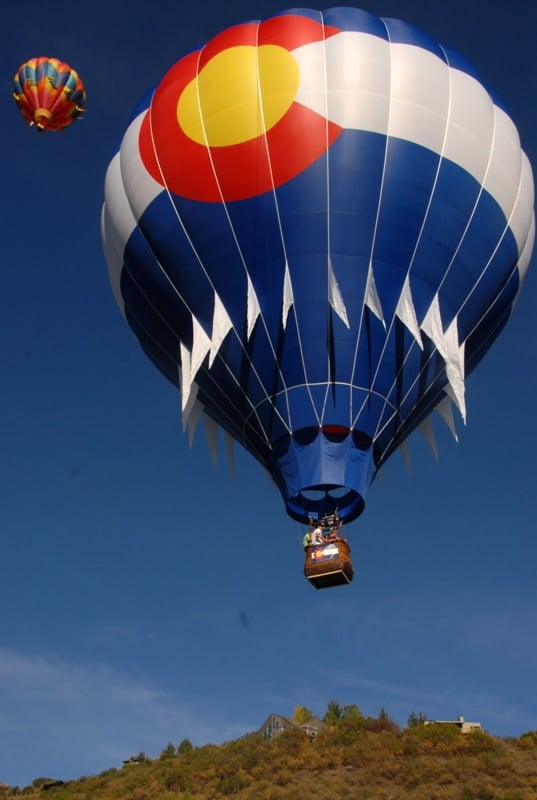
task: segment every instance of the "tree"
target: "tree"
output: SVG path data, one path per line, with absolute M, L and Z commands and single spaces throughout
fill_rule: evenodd
M 184 755 L 192 751 L 194 747 L 191 741 L 187 738 L 183 738 L 183 739 L 179 744 L 177 748 L 177 755 Z
M 423 724 L 427 719 L 426 715 L 421 712 L 418 714 L 412 710 L 407 721 L 407 727 L 411 728 L 416 727 Z
M 383 707 L 381 707 L 378 717 L 378 726 L 379 730 L 392 730 L 397 729 L 397 726 Z
M 326 724 L 331 725 L 336 724 L 343 716 L 343 708 L 338 702 L 334 700 L 330 700 L 327 705 L 327 710 L 323 719 Z
M 162 751 L 160 755 L 160 759 L 165 759 L 173 757 L 176 755 L 176 747 L 170 742 L 169 742 L 166 748 Z
M 305 722 L 312 718 L 313 714 L 307 707 L 303 706 L 297 706 L 294 710 L 294 720 L 301 722 Z
M 347 719 L 359 719 L 364 718 L 360 710 L 356 704 L 352 704 L 343 706 L 342 713 L 342 718 Z

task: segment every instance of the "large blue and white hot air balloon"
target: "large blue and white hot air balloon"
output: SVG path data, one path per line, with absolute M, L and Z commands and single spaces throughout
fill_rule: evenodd
M 382 464 L 435 409 L 451 424 L 453 403 L 465 419 L 465 380 L 500 333 L 510 315 L 530 259 L 534 239 L 533 176 L 514 124 L 500 101 L 459 54 L 438 44 L 413 25 L 346 7 L 323 11 L 289 10 L 265 20 L 233 26 L 177 62 L 138 107 L 107 172 L 102 234 L 112 284 L 120 309 L 151 361 L 180 388 L 185 425 L 192 425 L 201 412 L 261 462 L 279 487 L 289 514 L 299 522 L 336 513 L 346 523 L 362 513 L 368 488 Z

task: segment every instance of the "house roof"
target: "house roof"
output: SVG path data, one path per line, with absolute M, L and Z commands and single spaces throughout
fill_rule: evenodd
M 264 732 L 268 727 L 272 727 L 271 723 L 275 720 L 279 720 L 283 723 L 283 727 L 292 728 L 296 728 L 308 732 L 308 729 L 320 730 L 325 727 L 325 723 L 316 716 L 311 717 L 306 720 L 301 721 L 278 714 L 271 714 L 259 728 L 259 732 Z

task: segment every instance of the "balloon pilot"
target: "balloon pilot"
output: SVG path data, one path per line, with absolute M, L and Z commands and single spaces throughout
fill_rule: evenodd
M 303 538 L 303 545 L 306 556 L 304 568 L 304 575 L 316 589 L 329 588 L 335 586 L 348 584 L 352 581 L 354 572 L 350 556 L 350 548 L 346 539 L 340 534 L 343 523 L 337 512 L 336 513 L 309 520 L 309 528 Z

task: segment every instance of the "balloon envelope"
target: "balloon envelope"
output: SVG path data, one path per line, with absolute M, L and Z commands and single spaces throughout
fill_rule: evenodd
M 55 58 L 39 57 L 30 59 L 21 66 L 14 77 L 13 96 L 25 120 L 31 125 L 35 125 L 38 130 L 59 130 L 69 125 L 82 114 L 85 109 L 86 96 L 84 86 L 76 71 L 66 63 Z
M 490 347 L 508 319 L 530 259 L 534 235 L 532 172 L 514 125 L 500 101 L 464 59 L 411 25 L 347 7 L 323 11 L 289 10 L 261 22 L 248 22 L 223 31 L 200 49 L 181 58 L 138 106 L 107 172 L 101 233 L 116 301 L 149 358 L 181 391 L 185 425 L 202 412 L 254 455 L 276 481 L 290 515 L 299 520 L 336 511 L 347 522 L 363 511 L 367 489 L 385 459 L 437 408 L 449 422 L 452 402 L 465 418 L 465 378 Z

